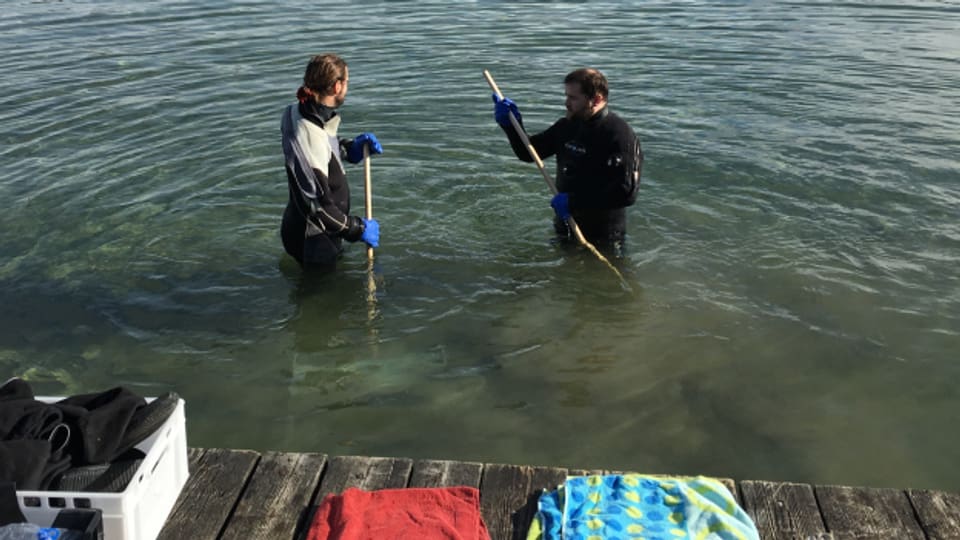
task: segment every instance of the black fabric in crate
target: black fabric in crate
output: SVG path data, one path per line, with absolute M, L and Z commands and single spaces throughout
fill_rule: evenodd
M 63 422 L 63 416 L 60 410 L 46 403 L 36 400 L 28 384 L 20 379 L 12 379 L 0 388 L 0 440 L 39 439 L 48 439 L 53 433 L 57 426 Z
M 67 451 L 73 458 L 73 466 L 104 463 L 108 462 L 128 449 L 119 447 L 137 409 L 146 405 L 145 399 L 123 387 L 117 387 L 104 392 L 73 396 L 57 402 L 55 406 L 62 412 L 64 421 L 72 429 Z
M 57 407 L 34 399 L 32 391 L 27 383 L 19 379 L 12 379 L 0 388 L 0 481 L 14 482 L 19 490 L 37 490 L 46 488 L 60 474 L 70 467 L 71 457 L 64 451 L 70 431 L 63 421 L 63 415 Z
M 15 481 L 19 490 L 46 490 L 53 486 L 61 475 L 69 468 L 108 463 L 128 456 L 131 449 L 158 429 L 174 410 L 179 402 L 179 396 L 171 391 L 147 404 L 144 398 L 123 387 L 117 387 L 104 392 L 75 395 L 53 404 L 45 403 L 35 399 L 29 385 L 21 379 L 12 379 L 0 387 L 0 481 Z
M 51 452 L 51 446 L 48 440 L 12 440 L 8 441 L 0 441 L 0 481 L 14 482 L 19 490 L 43 490 L 50 486 L 54 480 L 71 467 L 70 458 L 61 452 Z

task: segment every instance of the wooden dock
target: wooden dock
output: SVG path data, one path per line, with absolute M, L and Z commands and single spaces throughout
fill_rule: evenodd
M 553 489 L 569 475 L 609 473 L 614 471 L 593 471 L 548 467 L 387 458 L 214 449 L 189 449 L 190 477 L 160 535 L 162 540 L 245 539 L 293 540 L 299 538 L 315 507 L 325 495 L 339 493 L 351 486 L 367 490 L 404 487 L 471 486 L 480 488 L 482 514 L 493 540 L 524 539 L 541 489 Z M 722 479 L 755 522 L 763 539 L 821 540 L 826 539 L 960 539 L 960 494 L 926 490 L 870 488 Z

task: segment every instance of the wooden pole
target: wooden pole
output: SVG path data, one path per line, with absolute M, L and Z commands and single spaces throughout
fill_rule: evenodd
M 511 123 L 536 164 L 553 195 L 558 192 L 555 184 L 546 169 L 541 159 L 518 120 L 511 111 L 510 116 Z M 622 286 L 629 290 L 629 286 L 617 268 L 592 244 L 584 237 L 573 217 L 569 216 L 566 221 L 568 226 L 573 233 L 576 239 L 614 272 L 620 280 Z M 491 89 L 500 99 L 504 97 L 488 70 L 483 70 L 483 74 Z
M 372 323 L 377 313 L 376 285 L 374 269 L 374 248 L 368 244 L 366 249 L 367 257 L 367 291 L 368 323 Z M 365 216 L 368 221 L 373 218 L 372 205 L 371 161 L 367 144 L 364 144 L 363 149 L 364 180 Z
M 364 182 L 365 204 L 365 217 L 369 220 L 373 218 L 372 207 L 372 193 L 371 170 L 371 163 L 368 146 L 364 143 L 363 150 L 364 172 L 365 178 Z M 367 252 L 368 261 L 372 261 L 374 257 L 373 247 L 368 245 Z

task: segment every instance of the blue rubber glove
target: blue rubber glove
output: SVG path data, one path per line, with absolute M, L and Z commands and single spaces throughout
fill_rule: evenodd
M 500 99 L 495 92 L 492 96 L 495 105 L 494 112 L 494 118 L 499 125 L 505 128 L 509 128 L 512 124 L 509 117 L 511 111 L 518 121 L 522 121 L 522 117 L 516 104 L 509 98 Z
M 383 150 L 381 145 L 373 133 L 365 132 L 356 137 L 353 141 L 347 153 L 347 160 L 351 163 L 356 164 L 363 160 L 363 147 L 365 144 L 368 146 L 370 155 L 377 154 L 382 154 Z
M 377 248 L 379 244 L 379 224 L 376 219 L 362 219 L 364 226 L 364 230 L 360 238 L 371 247 Z
M 569 197 L 567 193 L 558 193 L 551 200 L 551 206 L 561 220 L 566 221 L 570 218 L 569 203 Z

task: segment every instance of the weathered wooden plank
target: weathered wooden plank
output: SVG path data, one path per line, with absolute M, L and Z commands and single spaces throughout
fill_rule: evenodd
M 262 540 L 293 539 L 296 528 L 309 504 L 318 483 L 326 458 L 324 454 L 305 454 L 268 452 L 262 456 L 222 536 L 223 540 L 243 539 Z
M 527 502 L 532 474 L 532 468 L 525 466 L 506 465 L 498 464 L 486 464 L 484 468 L 480 486 L 481 494 L 481 511 L 492 540 L 511 540 L 517 511 L 522 509 Z
M 806 484 L 780 483 L 760 481 L 741 481 L 739 485 L 742 495 L 741 505 L 753 519 L 760 535 L 765 540 L 800 540 L 828 538 L 812 486 Z
M 515 540 L 522 540 L 526 538 L 529 527 L 537 511 L 539 498 L 545 490 L 553 490 L 563 483 L 567 476 L 567 470 L 562 468 L 534 467 L 531 474 L 526 503 L 514 513 L 513 522 L 513 529 L 511 538 Z
M 544 490 L 552 490 L 563 484 L 568 475 L 568 471 L 564 468 L 546 467 L 533 467 L 530 484 L 529 492 L 539 498 L 539 494 Z
M 241 450 L 208 449 L 204 451 L 191 452 L 191 457 L 196 457 L 196 463 L 191 472 L 191 476 L 181 493 L 179 501 L 158 537 L 162 540 L 177 540 L 188 538 L 192 540 L 213 539 L 217 538 L 223 529 L 259 457 L 257 452 Z
M 960 494 L 926 490 L 908 490 L 907 493 L 916 511 L 921 526 L 930 540 L 943 540 L 960 538 Z
M 863 539 L 868 538 L 905 540 L 926 538 L 917 520 L 909 499 L 903 490 L 838 486 L 818 486 L 814 487 L 826 528 L 838 539 Z
M 483 467 L 481 463 L 434 460 L 419 460 L 414 462 L 409 487 L 445 487 L 460 486 L 479 487 Z
M 190 447 L 192 448 L 188 448 L 188 470 L 192 475 L 197 469 L 198 463 L 207 450 L 204 448 L 194 448 Z
M 730 492 L 736 500 L 738 504 L 742 504 L 741 496 L 734 480 L 732 479 L 726 478 L 710 477 L 719 482 L 725 486 Z
M 603 475 L 604 471 L 599 469 L 595 470 L 579 469 L 571 469 L 567 472 L 569 476 L 586 476 Z
M 352 487 L 369 491 L 381 489 L 406 487 L 409 479 L 413 464 L 412 459 L 352 456 L 335 456 L 330 458 L 321 480 L 319 489 L 312 503 L 319 504 L 326 495 L 342 493 L 346 489 Z

